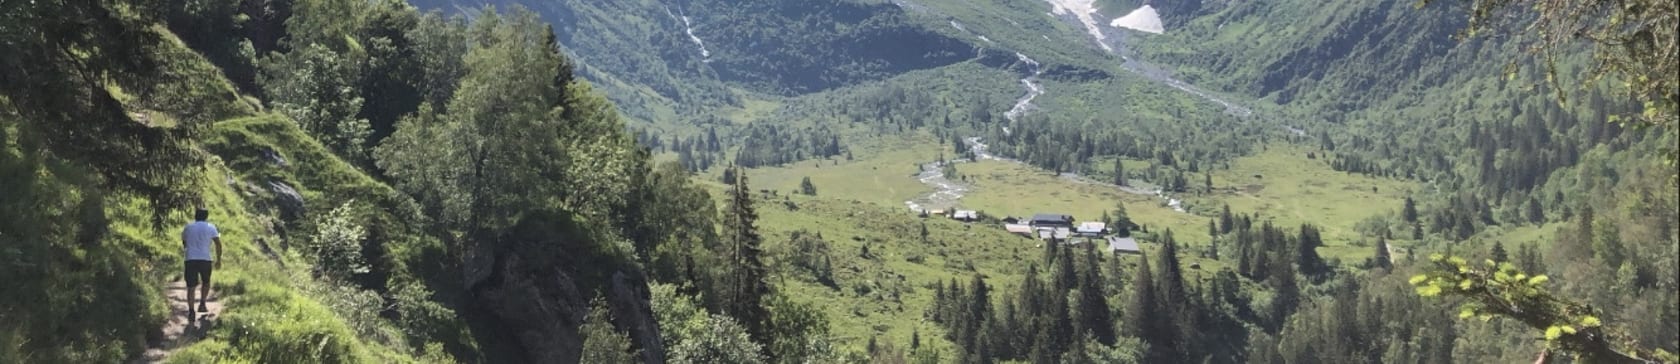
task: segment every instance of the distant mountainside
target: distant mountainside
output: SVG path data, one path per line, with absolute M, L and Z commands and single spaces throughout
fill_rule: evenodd
M 902 8 L 888 4 L 869 4 L 838 0 L 812 1 L 756 0 L 746 1 L 595 1 L 573 0 L 547 1 L 487 1 L 416 0 L 412 3 L 424 9 L 473 11 L 486 4 L 501 7 L 522 6 L 538 12 L 555 27 L 561 45 L 576 57 L 582 75 L 613 87 L 632 89 L 645 88 L 668 102 L 691 105 L 722 105 L 738 103 L 729 87 L 776 95 L 797 95 L 886 78 L 911 70 L 935 68 L 975 57 L 973 45 L 922 26 Z
M 1326 94 L 1342 95 L 1356 91 L 1362 96 L 1380 97 L 1397 91 L 1402 83 L 1421 82 L 1426 85 L 1438 85 L 1455 74 L 1481 72 L 1505 59 L 1513 59 L 1515 54 L 1495 48 L 1484 52 L 1485 39 L 1461 43 L 1451 37 L 1465 26 L 1463 11 L 1448 5 L 1417 9 L 1411 1 L 1384 0 L 1380 1 L 1308 2 L 1238 2 L 1218 9 L 1201 8 L 1208 13 L 1168 26 L 1175 29 L 1165 36 L 1143 39 L 1144 57 L 1173 66 L 1188 79 L 1230 91 L 1271 98 L 1282 104 L 1303 97 L 1313 97 L 1312 89 L 1335 90 Z M 1459 65 L 1450 69 L 1438 68 L 1447 64 Z M 1160 10 L 1164 14 L 1173 14 L 1172 8 Z

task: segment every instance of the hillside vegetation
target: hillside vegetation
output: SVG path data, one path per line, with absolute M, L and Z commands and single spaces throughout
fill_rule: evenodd
M 0 314 L 0 362 L 655 363 L 1235 363 L 1680 362 L 1680 197 L 1675 184 L 1672 75 L 1673 35 L 1673 5 L 1617 8 L 1510 0 L 1417 4 L 1403 1 L 1153 1 L 1167 31 L 1155 35 L 1107 26 L 1146 2 L 1126 0 L 821 0 L 677 1 L 232 0 L 164 2 L 100 0 L 0 4 L 0 173 Z M 165 288 L 183 277 L 179 229 L 197 207 L 208 209 L 230 249 L 212 287 L 224 309 L 178 341 L 162 329 L 187 313 L 172 309 Z M 1041 239 L 1006 232 L 1004 219 L 1041 213 L 1106 224 L 1117 246 L 1133 238 L 1139 250 L 1111 250 L 1106 238 Z M 1496 33 L 1489 19 L 1537 19 L 1543 26 Z M 1585 38 L 1549 33 L 1580 24 Z M 1592 15 L 1559 18 L 1559 6 Z

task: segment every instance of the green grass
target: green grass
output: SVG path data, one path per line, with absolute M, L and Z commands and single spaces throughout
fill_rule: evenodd
M 1327 245 L 1319 252 L 1327 257 L 1342 258 L 1344 262 L 1359 262 L 1372 253 L 1370 248 L 1349 246 L 1361 236 L 1353 228 L 1356 223 L 1371 216 L 1398 212 L 1406 196 L 1421 187 L 1415 182 L 1334 171 L 1321 151 L 1311 148 L 1285 144 L 1274 144 L 1256 155 L 1239 158 L 1232 162 L 1229 168 L 1211 172 L 1215 193 L 1199 196 L 1192 196 L 1188 199 L 1201 213 L 1213 216 L 1221 204 L 1229 204 L 1233 212 L 1256 214 L 1285 228 L 1292 228 L 1301 224 L 1312 224 L 1319 227 Z M 1317 159 L 1307 159 L 1307 153 L 1316 153 Z M 1191 178 L 1193 186 L 1199 186 L 1199 178 Z
M 770 97 L 760 96 L 745 91 L 735 90 L 736 95 L 740 98 L 742 106 L 736 107 L 724 107 L 716 112 L 726 119 L 738 124 L 748 123 L 765 118 L 773 113 L 782 106 L 782 102 L 774 100 Z
M 906 200 L 927 194 L 931 189 L 912 176 L 918 172 L 917 165 L 937 159 L 943 148 L 938 145 L 936 140 L 924 134 L 911 136 L 893 137 L 870 140 L 854 145 L 853 161 L 847 161 L 843 156 L 829 159 L 801 161 L 784 166 L 747 169 L 751 188 L 774 190 L 784 194 L 797 192 L 803 178 L 809 177 L 817 189 L 819 197 L 843 200 L 855 200 L 891 207 L 903 207 Z
M 759 204 L 760 219 L 758 225 L 765 236 L 767 250 L 776 258 L 787 254 L 789 231 L 804 230 L 819 233 L 828 241 L 838 289 L 812 282 L 807 274 L 785 266 L 778 269 L 777 287 L 792 296 L 821 308 L 830 317 L 833 333 L 845 347 L 860 349 L 871 337 L 903 347 L 908 345 L 913 332 L 919 330 L 924 344 L 945 351 L 942 357 L 952 358 L 954 354 L 940 336 L 943 331 L 923 317 L 933 298 L 929 285 L 956 279 L 965 285 L 975 273 L 983 274 L 994 288 L 1004 290 L 1016 285 L 1027 261 L 1040 259 L 1042 254 L 1035 241 L 1007 234 L 999 228 L 980 224 L 968 225 L 942 218 L 919 219 L 903 209 L 860 202 L 794 196 L 789 199 L 799 210 L 791 210 L 775 200 L 763 201 Z M 921 242 L 919 234 L 920 224 L 925 221 L 930 232 L 929 241 Z M 869 250 L 868 257 L 862 254 L 865 245 Z
M 941 149 L 931 140 L 915 138 L 876 140 L 871 146 L 884 148 L 834 167 L 825 161 L 819 169 L 810 160 L 785 167 L 749 169 L 751 189 L 777 189 L 779 196 L 758 196 L 759 225 L 773 264 L 780 264 L 788 249 L 789 233 L 800 230 L 819 233 L 828 241 L 838 289 L 816 283 L 809 274 L 787 266 L 777 267 L 776 287 L 798 300 L 813 303 L 829 316 L 834 333 L 842 346 L 860 350 L 870 337 L 902 347 L 907 346 L 913 332 L 920 332 L 923 344 L 942 351 L 941 358 L 956 357 L 938 325 L 924 320 L 924 314 L 932 301 L 931 284 L 957 279 L 964 286 L 977 273 L 985 276 L 996 292 L 1012 292 L 1030 262 L 1041 263 L 1043 249 L 1039 241 L 1009 234 L 996 224 L 967 224 L 939 217 L 920 219 L 903 207 L 903 200 L 930 191 L 913 177 L 914 161 L 932 160 Z M 1118 199 L 1124 199 L 1134 219 L 1155 229 L 1172 227 L 1180 239 L 1193 246 L 1206 245 L 1205 218 L 1168 209 L 1155 197 L 1124 194 L 1112 188 L 1066 180 L 1032 168 L 1013 163 L 990 161 L 957 165 L 959 172 L 970 177 L 977 188 L 959 205 L 995 215 L 1023 215 L 1054 210 L 1094 221 Z M 1186 251 L 1184 264 L 1201 266 L 1186 272 L 1216 271 L 1226 264 L 1195 257 Z M 788 195 L 805 175 L 810 175 L 819 191 L 818 196 Z M 709 175 L 706 185 L 719 200 L 727 191 Z M 924 221 L 930 233 L 928 242 L 921 241 L 919 230 Z M 870 256 L 862 255 L 863 246 L 869 246 Z M 1049 199 L 1039 195 L 1051 190 Z M 1159 249 L 1151 243 L 1145 250 Z

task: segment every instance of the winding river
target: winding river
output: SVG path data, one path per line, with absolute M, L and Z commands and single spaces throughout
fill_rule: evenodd
M 942 170 L 946 163 L 963 163 L 961 160 L 927 162 L 920 165 L 921 171 L 914 176 L 933 191 L 925 195 L 904 202 L 911 211 L 949 210 L 957 207 L 960 201 L 972 188 L 969 183 L 949 180 Z M 1251 109 L 1226 100 L 1173 77 L 1165 70 L 1137 59 L 1121 55 L 1123 69 L 1155 82 L 1161 83 L 1223 107 L 1226 113 L 1244 118 L 1254 115 Z M 1018 62 L 1026 64 L 1031 72 L 1019 80 L 1026 91 L 1003 116 L 1013 124 L 1019 117 L 1035 108 L 1032 101 L 1046 92 L 1038 77 L 1043 73 L 1042 64 L 1026 55 L 1016 51 Z M 1160 188 L 1141 181 L 1133 180 L 1134 186 L 1121 186 L 1089 178 L 1073 173 L 1062 173 L 1059 177 L 1077 183 L 1107 186 L 1129 194 L 1159 197 L 1163 204 L 1179 212 L 1186 212 L 1183 202 Z M 1081 23 L 1090 28 L 1093 36 L 1105 51 L 1119 56 L 1125 44 L 1112 40 L 1119 46 L 1110 46 L 1111 40 L 1101 32 L 1090 18 L 1092 10 L 1075 6 L 1078 1 L 1060 0 L 1049 0 L 1056 8 L 1058 14 L 1074 16 Z M 996 160 L 1014 163 L 1025 163 L 989 153 L 987 145 L 978 136 L 963 139 L 976 160 Z M 968 33 L 968 30 L 959 23 L 952 21 L 951 26 Z M 1293 133 L 1304 134 L 1292 128 Z M 1002 130 L 1009 134 L 1008 126 Z

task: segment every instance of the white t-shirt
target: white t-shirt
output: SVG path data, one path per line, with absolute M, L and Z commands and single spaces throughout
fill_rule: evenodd
M 213 239 L 219 238 L 219 232 L 215 226 L 205 221 L 196 221 L 186 226 L 182 233 L 182 238 L 185 243 L 185 260 L 196 260 L 213 261 L 212 248 Z

